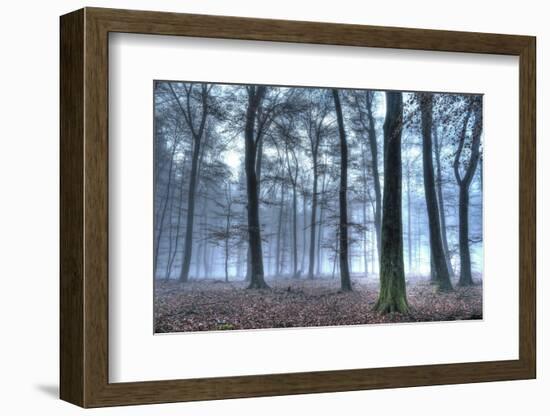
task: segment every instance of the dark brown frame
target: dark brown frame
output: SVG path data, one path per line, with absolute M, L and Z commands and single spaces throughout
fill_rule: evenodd
M 526 379 L 536 378 L 536 277 L 535 273 L 536 223 L 535 129 L 536 125 L 536 38 L 528 36 L 443 31 L 198 15 L 91 8 L 84 8 L 61 17 L 60 61 L 61 71 L 60 112 L 61 159 L 60 324 L 60 395 L 62 399 L 83 407 L 90 407 L 343 391 L 384 388 Z M 520 74 L 519 114 L 520 194 L 519 340 L 519 360 L 296 373 L 127 383 L 109 383 L 108 376 L 108 38 L 109 32 L 119 32 L 215 38 L 272 41 L 510 55 L 519 56 Z

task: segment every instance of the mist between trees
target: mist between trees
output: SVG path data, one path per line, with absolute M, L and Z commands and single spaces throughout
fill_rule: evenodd
M 442 293 L 482 279 L 482 99 L 481 95 L 241 85 L 156 81 L 154 85 L 154 278 L 184 282 L 208 279 L 228 282 L 245 281 L 248 289 L 266 289 L 279 280 L 335 280 L 343 291 L 354 291 L 354 281 L 375 281 L 380 292 L 374 309 L 380 312 L 409 312 L 406 290 L 410 282 L 429 281 Z

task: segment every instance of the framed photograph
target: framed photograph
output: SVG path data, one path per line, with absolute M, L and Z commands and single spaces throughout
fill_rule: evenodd
M 525 379 L 536 378 L 536 340 L 535 37 L 91 8 L 61 16 L 61 145 L 60 398 L 83 407 L 93 407 Z

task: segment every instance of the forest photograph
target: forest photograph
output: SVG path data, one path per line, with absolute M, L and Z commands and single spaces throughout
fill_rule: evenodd
M 154 333 L 161 333 L 476 320 L 483 319 L 483 104 L 482 94 L 213 83 L 157 80 L 153 82 L 154 131 L 153 274 L 154 284 Z

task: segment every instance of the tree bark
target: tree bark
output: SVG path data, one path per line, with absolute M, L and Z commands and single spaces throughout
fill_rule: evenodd
M 403 111 L 402 92 L 386 92 L 386 116 L 384 124 L 384 181 L 383 208 L 381 236 L 380 286 L 380 294 L 374 309 L 381 313 L 391 313 L 395 312 L 408 313 L 409 309 L 406 294 L 403 254 L 402 209 L 402 178 L 401 142 L 403 119 Z
M 259 215 L 259 188 L 256 173 L 256 145 L 254 133 L 256 114 L 266 92 L 266 86 L 248 86 L 248 105 L 246 114 L 245 135 L 245 168 L 247 188 L 247 197 L 248 207 L 247 211 L 248 223 L 248 229 L 250 249 L 250 262 L 251 272 L 249 288 L 254 289 L 269 288 L 264 279 L 261 235 Z
M 338 125 L 340 144 L 340 178 L 339 201 L 339 257 L 341 281 L 341 291 L 352 291 L 348 260 L 348 235 L 347 204 L 347 183 L 348 153 L 347 142 L 338 90 L 332 89 Z
M 459 281 L 459 286 L 466 286 L 473 285 L 473 280 L 471 270 L 471 262 L 469 246 L 469 187 L 465 184 L 459 186 L 459 244 L 461 271 Z
M 447 291 L 452 290 L 452 285 L 450 279 L 442 243 L 441 238 L 440 218 L 437 201 L 433 165 L 432 134 L 433 114 L 433 95 L 430 93 L 420 93 L 418 95 L 420 102 L 421 118 L 423 169 L 424 185 L 424 189 L 429 225 L 429 234 L 432 275 L 436 281 L 440 291 Z

